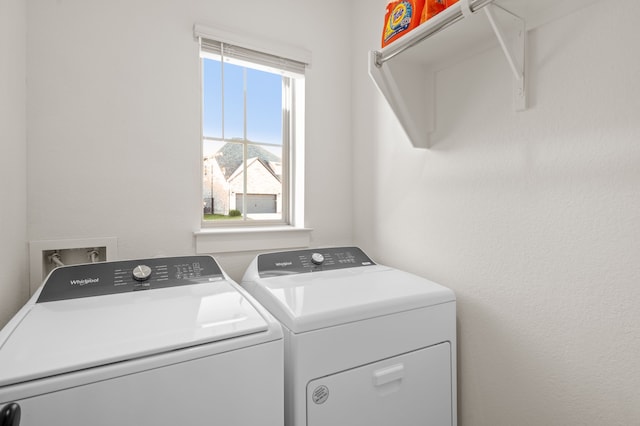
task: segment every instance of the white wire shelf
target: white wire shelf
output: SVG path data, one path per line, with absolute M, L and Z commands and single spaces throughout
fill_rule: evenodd
M 370 51 L 369 62 L 369 74 L 389 104 L 415 147 L 428 148 L 430 144 L 430 135 L 434 130 L 434 73 L 451 65 L 470 55 L 497 45 L 501 45 L 514 76 L 514 110 L 519 111 L 526 110 L 526 82 L 525 51 L 527 31 L 573 12 L 599 0 L 461 0 L 455 4 L 401 38 L 383 48 Z

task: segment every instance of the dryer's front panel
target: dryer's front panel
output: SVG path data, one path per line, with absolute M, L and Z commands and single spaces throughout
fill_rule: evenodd
M 360 426 L 452 426 L 451 348 L 449 342 L 439 344 L 311 381 L 307 384 L 307 426 L 335 426 L 339 425 Z

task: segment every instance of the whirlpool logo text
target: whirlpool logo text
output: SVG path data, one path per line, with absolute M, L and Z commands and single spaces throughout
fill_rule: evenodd
M 95 284 L 99 282 L 99 278 L 83 278 L 85 279 L 75 280 L 70 280 L 70 285 L 75 286 L 73 285 L 82 286 L 90 284 Z

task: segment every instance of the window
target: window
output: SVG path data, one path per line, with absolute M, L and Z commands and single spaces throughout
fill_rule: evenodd
M 202 80 L 202 214 L 203 226 L 292 224 L 295 216 L 296 172 L 299 168 L 294 155 L 296 144 L 301 144 L 300 131 L 304 114 L 300 113 L 304 97 L 304 63 L 200 36 L 200 49 Z

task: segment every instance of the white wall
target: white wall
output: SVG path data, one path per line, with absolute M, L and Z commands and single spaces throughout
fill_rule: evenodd
M 117 236 L 120 258 L 193 253 L 193 231 L 198 228 L 200 211 L 198 138 L 199 110 L 197 47 L 190 34 L 193 22 L 241 27 L 257 35 L 297 43 L 314 53 L 308 81 L 307 209 L 314 245 L 351 243 L 351 215 L 357 242 L 377 260 L 421 274 L 454 289 L 459 298 L 460 426 L 635 424 L 640 415 L 638 355 L 640 351 L 639 221 L 640 193 L 640 61 L 636 45 L 640 7 L 635 0 L 604 1 L 530 33 L 530 110 L 517 115 L 511 111 L 511 77 L 500 53 L 494 49 L 437 74 L 438 128 L 434 149 L 421 151 L 412 148 L 366 74 L 366 51 L 378 44 L 385 0 L 355 0 L 351 15 L 339 2 L 258 1 L 232 2 L 195 0 L 158 2 L 152 1 L 41 0 L 28 2 L 27 101 L 29 185 L 29 234 L 25 239 L 24 119 L 24 12 L 21 0 L 0 2 L 0 79 L 3 95 L 0 99 L 2 154 L 2 257 L 5 276 L 0 284 L 0 324 L 13 313 L 26 296 L 25 240 Z M 239 276 L 252 254 L 220 255 L 224 267 Z M 344 48 L 352 24 L 352 49 Z M 352 79 L 344 78 L 352 63 Z M 467 78 L 469 70 L 481 78 Z
M 26 138 L 26 90 L 25 86 L 26 44 L 26 6 L 23 0 L 0 0 L 0 184 L 0 270 L 2 274 L 0 281 L 0 328 L 26 300 L 28 292 L 27 257 L 26 235 L 27 231 L 27 216 L 26 187 L 27 183 Z
M 199 142 L 200 110 L 198 46 L 192 35 L 192 24 L 218 25 L 306 48 L 312 52 L 312 65 L 307 74 L 307 226 L 314 228 L 311 242 L 315 245 L 351 242 L 350 133 L 350 93 L 344 65 L 349 63 L 349 51 L 333 49 L 348 35 L 348 16 L 336 13 L 339 1 L 301 2 L 290 0 L 233 2 L 217 0 L 128 1 L 42 0 L 28 2 L 28 73 L 29 207 L 29 240 L 117 236 L 119 258 L 136 258 L 159 255 L 191 254 L 195 251 L 193 232 L 199 229 L 202 210 Z M 253 253 L 217 255 L 224 268 L 239 280 Z
M 387 105 L 366 76 L 366 51 L 378 46 L 385 0 L 356 0 L 357 9 L 363 12 L 354 29 L 353 82 L 355 235 L 357 243 L 382 262 L 418 273 L 454 289 L 458 298 L 460 426 L 619 425 L 639 424 L 640 406 L 638 355 L 640 351 L 640 148 L 640 58 L 638 50 L 640 3 L 634 0 L 604 1 L 530 32 L 529 68 L 530 110 L 519 114 L 511 110 L 511 77 L 503 55 L 495 48 L 436 74 L 438 128 L 432 150 L 413 150 Z

